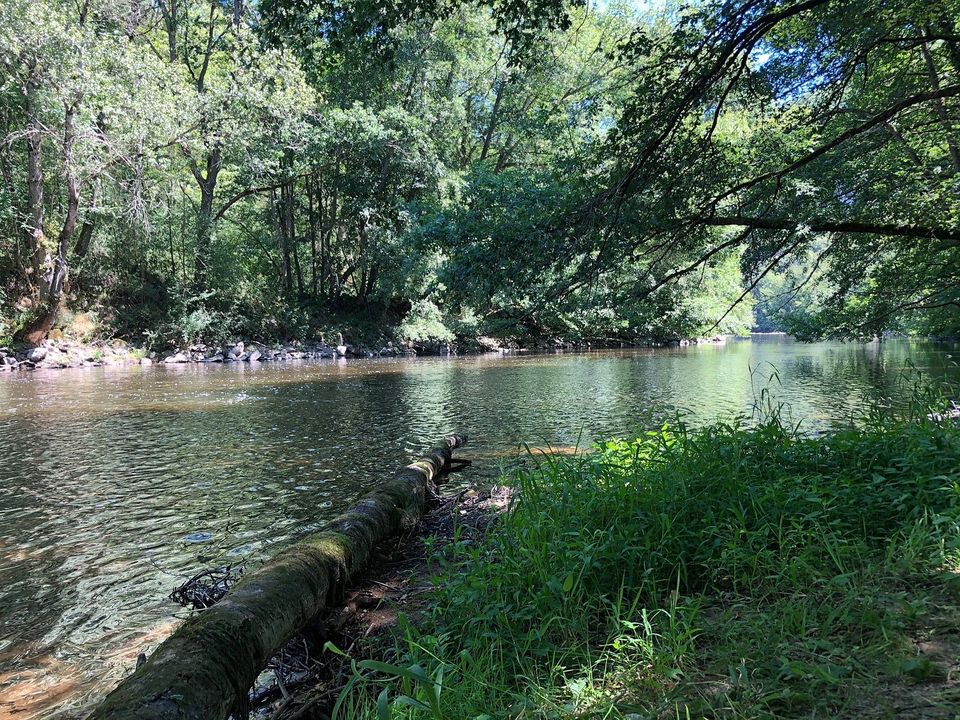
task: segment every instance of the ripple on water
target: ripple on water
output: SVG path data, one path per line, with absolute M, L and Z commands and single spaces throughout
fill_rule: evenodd
M 213 534 L 208 532 L 198 532 L 192 533 L 184 537 L 184 541 L 188 543 L 204 543 L 208 542 L 213 538 Z

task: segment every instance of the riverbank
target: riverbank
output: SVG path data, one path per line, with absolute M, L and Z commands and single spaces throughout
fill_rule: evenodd
M 394 643 L 406 628 L 423 620 L 432 610 L 433 583 L 443 557 L 456 545 L 482 542 L 499 516 L 508 509 L 512 493 L 511 488 L 496 486 L 491 488 L 467 489 L 441 500 L 431 508 L 414 531 L 393 539 L 378 549 L 377 557 L 368 569 L 347 592 L 340 603 L 322 622 L 325 648 L 302 636 L 295 637 L 271 662 L 251 693 L 251 711 L 253 715 L 281 719 L 328 717 L 351 678 L 351 662 L 379 662 L 396 659 Z
M 589 456 L 551 457 L 511 477 L 518 498 L 498 523 L 480 537 L 468 527 L 437 544 L 427 541 L 431 583 L 416 587 L 418 612 L 376 645 L 381 660 L 340 665 L 340 695 L 319 687 L 334 718 L 552 717 L 953 717 L 960 692 L 960 432 L 955 425 L 884 422 L 808 438 L 773 420 L 751 430 L 724 424 L 689 433 L 681 427 L 650 433 L 636 441 L 605 443 Z M 354 658 L 370 658 L 370 648 L 340 648 Z
M 306 360 L 393 357 L 440 356 L 487 352 L 500 353 L 522 352 L 581 351 L 596 349 L 640 347 L 676 347 L 700 344 L 721 344 L 727 341 L 724 336 L 666 341 L 653 340 L 578 342 L 560 340 L 519 342 L 486 337 L 459 341 L 414 340 L 388 341 L 384 345 L 370 346 L 345 342 L 341 334 L 333 346 L 322 340 L 269 343 L 244 341 L 223 345 L 217 344 L 195 343 L 160 351 L 130 345 L 122 340 L 88 343 L 67 339 L 60 333 L 36 346 L 18 345 L 0 346 L 0 372 L 126 365 L 256 362 L 281 362 L 289 360 Z

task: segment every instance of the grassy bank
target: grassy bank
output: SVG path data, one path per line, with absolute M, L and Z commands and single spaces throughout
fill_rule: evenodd
M 336 710 L 339 717 L 395 718 L 900 717 L 956 717 L 960 688 L 960 430 L 924 422 L 877 422 L 815 438 L 804 437 L 774 418 L 753 429 L 723 423 L 694 433 L 681 425 L 629 441 L 613 441 L 582 457 L 548 459 L 539 468 L 514 475 L 519 500 L 481 544 L 457 543 L 438 555 L 432 614 L 403 632 L 390 663 L 360 662 Z

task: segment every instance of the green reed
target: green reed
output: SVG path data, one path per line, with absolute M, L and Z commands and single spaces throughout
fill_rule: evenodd
M 773 414 L 750 427 L 732 421 L 692 432 L 681 423 L 629 440 L 609 440 L 581 457 L 549 457 L 509 478 L 518 491 L 513 506 L 481 543 L 458 542 L 437 554 L 439 569 L 430 618 L 401 632 L 390 663 L 359 663 L 336 712 L 342 718 L 602 718 L 838 716 L 888 712 L 901 685 L 930 681 L 930 703 L 940 702 L 942 663 L 919 654 L 912 640 L 937 616 L 939 625 L 958 633 L 960 577 L 960 431 L 954 425 L 886 417 L 817 437 L 806 437 Z

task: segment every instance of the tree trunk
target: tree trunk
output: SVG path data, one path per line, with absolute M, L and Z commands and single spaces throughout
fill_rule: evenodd
M 56 255 L 50 275 L 49 288 L 50 311 L 55 314 L 68 272 L 67 254 L 78 225 L 80 200 L 80 180 L 74 166 L 73 152 L 75 143 L 75 122 L 76 108 L 72 106 L 65 111 L 63 160 L 67 194 L 66 215 L 58 237 Z
M 80 232 L 77 237 L 77 241 L 74 252 L 77 259 L 81 259 L 87 255 L 95 226 L 93 219 L 89 218 L 84 221 L 81 227 Z
M 178 0 L 169 0 L 166 2 L 161 1 L 159 4 L 162 15 L 167 38 L 169 63 L 174 63 L 177 61 L 178 51 L 177 36 L 178 26 Z
M 0 177 L 3 181 L 3 192 L 10 198 L 11 206 L 13 211 L 0 231 L 7 237 L 15 238 L 14 253 L 15 266 L 23 278 L 29 278 L 29 272 L 25 263 L 29 262 L 29 258 L 24 259 L 24 248 L 30 245 L 24 242 L 26 234 L 23 230 L 25 226 L 25 208 L 22 204 L 17 180 L 15 179 L 13 143 L 0 143 Z M 4 125 L 0 132 L 5 137 L 10 134 L 15 123 L 19 126 L 19 118 L 16 122 L 13 117 L 14 109 L 11 105 L 6 108 L 3 114 Z
M 368 277 L 367 286 L 365 293 L 365 300 L 369 298 L 374 292 L 378 278 L 379 272 L 379 267 L 375 262 L 371 266 L 370 272 Z
M 364 567 L 378 543 L 417 523 L 442 474 L 448 469 L 453 450 L 467 442 L 465 436 L 453 435 L 423 458 L 399 471 L 393 480 L 370 493 L 321 532 L 309 536 L 285 550 L 236 585 L 215 606 L 190 618 L 152 654 L 146 663 L 112 692 L 92 714 L 88 720 L 213 720 L 226 718 L 230 713 L 245 706 L 248 691 L 266 663 L 292 635 L 301 630 L 342 593 L 348 583 Z
M 39 290 L 43 269 L 49 262 L 49 252 L 44 233 L 44 182 L 42 152 L 42 126 L 38 116 L 36 84 L 32 78 L 27 83 L 25 101 L 25 108 L 27 123 L 26 141 L 27 179 L 28 186 L 26 240 L 30 254 L 31 272 L 30 284 L 35 291 Z
M 296 227 L 296 203 L 295 180 L 289 180 L 281 189 L 282 197 L 284 197 L 284 210 L 286 218 L 285 224 L 287 231 L 287 245 L 288 251 L 292 257 L 294 271 L 297 282 L 297 294 L 302 297 L 304 293 L 304 283 L 302 269 L 298 253 Z
M 358 261 L 361 265 L 361 272 L 358 284 L 356 279 L 354 279 L 357 299 L 360 305 L 366 305 L 367 280 L 369 269 L 369 242 L 366 221 L 361 215 L 358 226 L 358 238 L 359 244 Z
M 200 184 L 201 200 L 197 223 L 197 229 L 194 265 L 194 283 L 196 290 L 201 292 L 206 289 L 209 277 L 208 272 L 212 231 L 212 209 L 214 196 L 213 187 L 208 182 Z
M 507 137 L 499 152 L 496 164 L 494 170 L 494 174 L 499 174 L 508 167 L 511 161 L 511 156 L 515 146 L 515 139 L 511 132 Z
M 292 287 L 292 270 L 286 225 L 286 214 L 284 210 L 285 200 L 285 194 L 282 186 L 279 200 L 275 190 L 271 190 L 271 204 L 274 210 L 273 217 L 275 225 L 277 247 L 280 258 L 280 284 L 285 295 L 289 295 Z
M 168 232 L 168 240 L 171 268 L 171 277 L 176 279 L 177 275 L 177 270 L 175 249 L 174 236 L 174 228 L 173 217 L 168 200 L 167 214 L 168 220 L 167 226 Z
M 960 74 L 960 43 L 953 39 L 947 39 L 945 42 L 951 64 L 955 72 Z M 954 36 L 954 20 L 946 14 L 942 14 L 939 23 L 937 23 L 938 29 L 944 34 L 948 36 Z
M 201 192 L 201 200 L 197 223 L 196 244 L 194 262 L 194 288 L 199 292 L 206 290 L 209 279 L 209 264 L 211 257 L 211 247 L 213 224 L 213 206 L 218 175 L 222 165 L 222 160 L 220 148 L 215 146 L 210 152 L 207 159 L 205 176 L 194 167 L 194 174 Z
M 339 219 L 339 167 L 334 175 L 332 186 L 329 192 L 330 198 L 328 210 L 325 214 L 327 219 L 321 219 L 321 278 L 326 287 L 324 292 L 328 301 L 334 300 L 337 288 L 336 279 L 337 272 L 334 264 L 333 251 L 335 233 L 339 233 L 338 223 Z
M 43 266 L 40 281 L 40 313 L 36 319 L 22 330 L 21 335 L 28 343 L 35 345 L 43 341 L 53 327 L 60 309 L 64 284 L 69 273 L 68 252 L 78 225 L 80 198 L 80 180 L 75 169 L 73 153 L 76 138 L 75 127 L 76 105 L 65 107 L 63 145 L 63 166 L 66 185 L 66 214 L 56 244 L 54 257 L 48 260 Z
M 305 292 L 304 277 L 297 247 L 294 245 L 292 250 L 292 254 L 295 273 L 297 281 L 297 295 L 301 298 L 305 296 Z
M 317 227 L 317 219 L 315 201 L 315 179 L 312 174 L 307 176 L 306 181 L 306 190 L 308 202 L 308 216 L 310 232 L 311 254 L 311 295 L 315 300 L 318 296 L 318 291 L 317 240 L 318 236 Z
M 488 155 L 491 145 L 498 123 L 499 110 L 506 83 L 503 79 L 496 82 L 496 94 L 487 128 L 484 136 L 484 140 L 482 150 L 479 159 L 481 161 L 485 160 Z
M 95 183 L 92 188 L 90 206 L 87 210 L 84 221 L 77 236 L 77 241 L 74 248 L 74 255 L 77 260 L 81 260 L 87 255 L 95 227 L 95 218 L 91 216 L 97 207 L 100 193 L 99 190 L 99 183 Z

